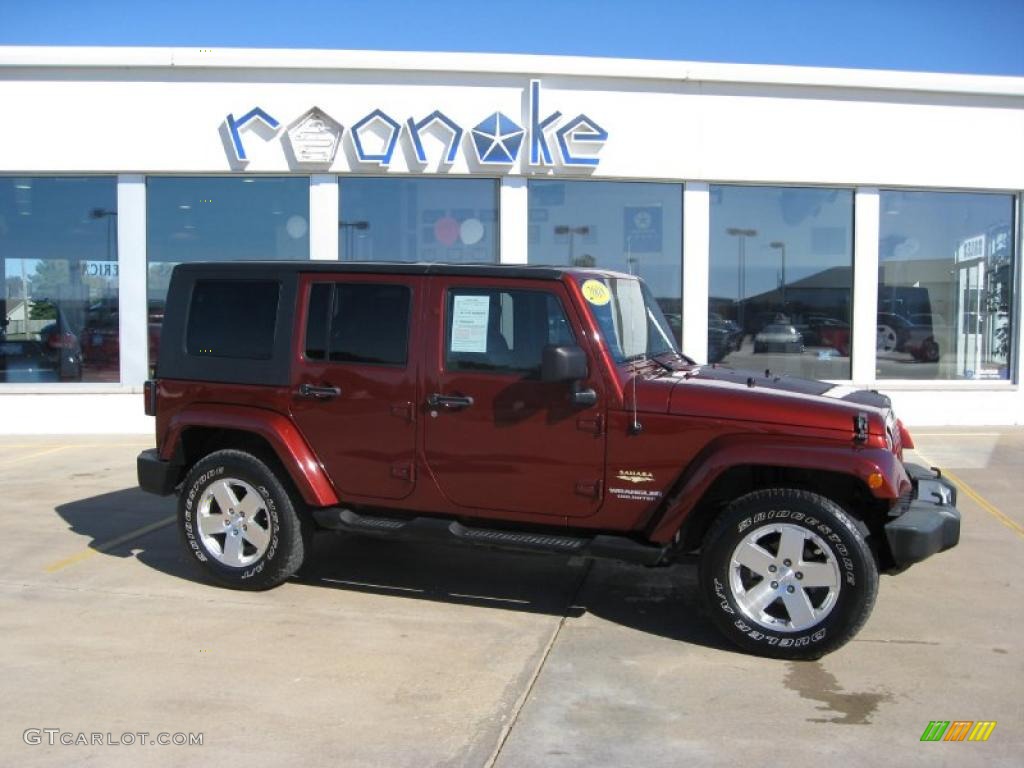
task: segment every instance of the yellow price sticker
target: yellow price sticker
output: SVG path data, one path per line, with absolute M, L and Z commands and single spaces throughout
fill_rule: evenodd
M 603 306 L 609 303 L 611 299 L 611 295 L 607 286 L 603 283 L 594 279 L 588 279 L 581 286 L 582 293 L 585 299 L 594 306 Z

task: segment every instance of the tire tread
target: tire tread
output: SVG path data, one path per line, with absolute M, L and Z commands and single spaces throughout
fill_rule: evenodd
M 220 585 L 236 589 L 252 591 L 266 590 L 285 582 L 300 569 L 310 546 L 311 530 L 309 522 L 299 513 L 302 503 L 289 489 L 278 475 L 262 458 L 242 450 L 228 448 L 215 451 L 205 456 L 194 464 L 188 473 L 182 486 L 182 499 L 179 503 L 179 527 L 182 538 L 186 539 L 183 523 L 184 494 L 190 489 L 200 475 L 214 467 L 229 464 L 243 467 L 261 480 L 275 497 L 279 522 L 280 551 L 253 579 L 245 580 L 229 577 L 226 572 L 211 563 L 212 567 L 196 562 L 203 571 Z M 286 535 L 286 529 L 292 531 L 295 535 Z
M 832 499 L 817 493 L 803 489 L 782 487 L 756 490 L 739 497 L 730 502 L 709 528 L 705 536 L 702 548 L 703 553 L 708 553 L 731 524 L 752 505 L 770 505 L 782 501 L 791 503 L 795 500 L 824 509 L 845 529 L 861 551 L 861 556 L 869 565 L 862 577 L 866 579 L 864 598 L 858 614 L 836 635 L 829 638 L 820 646 L 781 649 L 776 646 L 752 646 L 740 642 L 729 632 L 725 633 L 739 645 L 762 655 L 791 660 L 815 660 L 845 644 L 860 631 L 870 616 L 877 598 L 879 575 L 875 557 L 865 538 L 866 528 L 862 522 L 848 513 Z M 709 609 L 716 618 L 719 614 L 716 607 L 710 604 L 706 583 L 705 564 L 701 566 L 702 591 Z

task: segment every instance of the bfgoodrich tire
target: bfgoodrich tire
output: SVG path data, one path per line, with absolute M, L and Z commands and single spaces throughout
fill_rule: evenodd
M 291 577 L 301 566 L 310 540 L 309 526 L 297 515 L 296 502 L 272 469 L 262 460 L 251 454 L 236 450 L 222 450 L 210 454 L 195 464 L 184 482 L 178 504 L 178 525 L 188 556 L 219 584 L 236 589 L 261 590 L 276 586 Z
M 743 649 L 759 655 L 792 660 L 816 659 L 848 642 L 865 623 L 873 607 L 878 587 L 878 567 L 859 525 L 835 503 L 820 495 L 799 489 L 768 489 L 747 494 L 731 503 L 707 533 L 701 557 L 701 591 L 713 621 L 727 638 Z

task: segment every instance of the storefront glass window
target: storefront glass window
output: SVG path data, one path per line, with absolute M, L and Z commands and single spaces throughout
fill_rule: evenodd
M 906 191 L 882 191 L 880 202 L 879 280 L 877 319 L 877 376 L 882 379 L 1009 379 L 1011 358 L 1014 257 L 1012 226 L 1014 201 L 1011 195 Z
M 531 180 L 528 187 L 528 260 L 530 264 L 540 264 L 602 268 L 638 275 L 646 281 L 678 340 L 681 336 L 682 238 L 682 185 L 664 183 Z
M 81 382 L 119 382 L 118 262 L 117 241 L 116 179 L 112 177 L 6 177 L 0 179 L 0 272 L 4 280 L 0 301 L 0 383 Z
M 850 358 L 853 263 L 853 194 L 851 190 L 808 188 L 713 186 L 711 192 L 709 327 L 709 362 L 724 362 L 732 366 L 821 379 L 850 379 Z
M 340 259 L 362 261 L 427 261 L 473 263 L 498 261 L 498 181 L 490 179 L 378 178 L 345 178 L 340 181 L 339 250 Z
M 155 363 L 168 286 L 173 266 L 183 262 L 282 260 L 305 260 L 309 258 L 309 182 L 307 177 L 152 177 L 147 180 L 147 237 L 149 340 L 150 367 Z

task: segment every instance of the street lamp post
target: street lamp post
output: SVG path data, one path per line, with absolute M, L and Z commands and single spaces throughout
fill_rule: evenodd
M 639 275 L 638 264 L 639 259 L 632 254 L 632 235 L 626 235 L 626 261 L 629 274 L 634 275 Z
M 745 286 L 745 243 L 747 238 L 754 237 L 758 234 L 757 230 L 752 228 L 741 228 L 731 227 L 726 230 L 727 234 L 738 238 L 738 274 L 737 278 L 738 308 L 738 320 L 741 330 L 745 333 L 744 312 Z
M 785 310 L 786 302 L 786 246 L 784 242 L 780 241 L 773 241 L 768 246 L 781 251 L 781 299 L 783 310 Z
M 568 235 L 569 239 L 569 262 L 570 266 L 574 265 L 574 241 L 575 235 L 580 235 L 584 236 L 590 234 L 590 225 L 583 225 L 574 227 L 567 225 L 555 225 L 554 230 L 555 234 L 561 236 Z
M 68 312 L 73 327 L 80 330 L 86 324 L 87 310 L 90 299 L 88 286 L 84 282 L 86 263 L 79 261 L 78 268 L 70 271 L 70 287 L 73 296 L 76 300 L 74 305 L 65 307 Z M 115 228 L 115 221 L 118 214 L 116 210 L 97 207 L 90 210 L 88 215 L 90 219 L 97 221 L 106 220 L 106 257 L 108 263 L 117 260 L 118 249 Z
M 345 251 L 342 258 L 353 260 L 354 255 L 354 230 L 364 231 L 370 229 L 370 223 L 365 220 L 356 220 L 354 221 L 339 221 L 339 228 L 342 229 L 345 235 Z
M 95 220 L 107 219 L 107 261 L 113 261 L 113 254 L 116 249 L 116 241 L 112 235 L 113 217 L 117 217 L 117 211 L 100 208 L 95 208 L 90 210 L 89 217 Z

